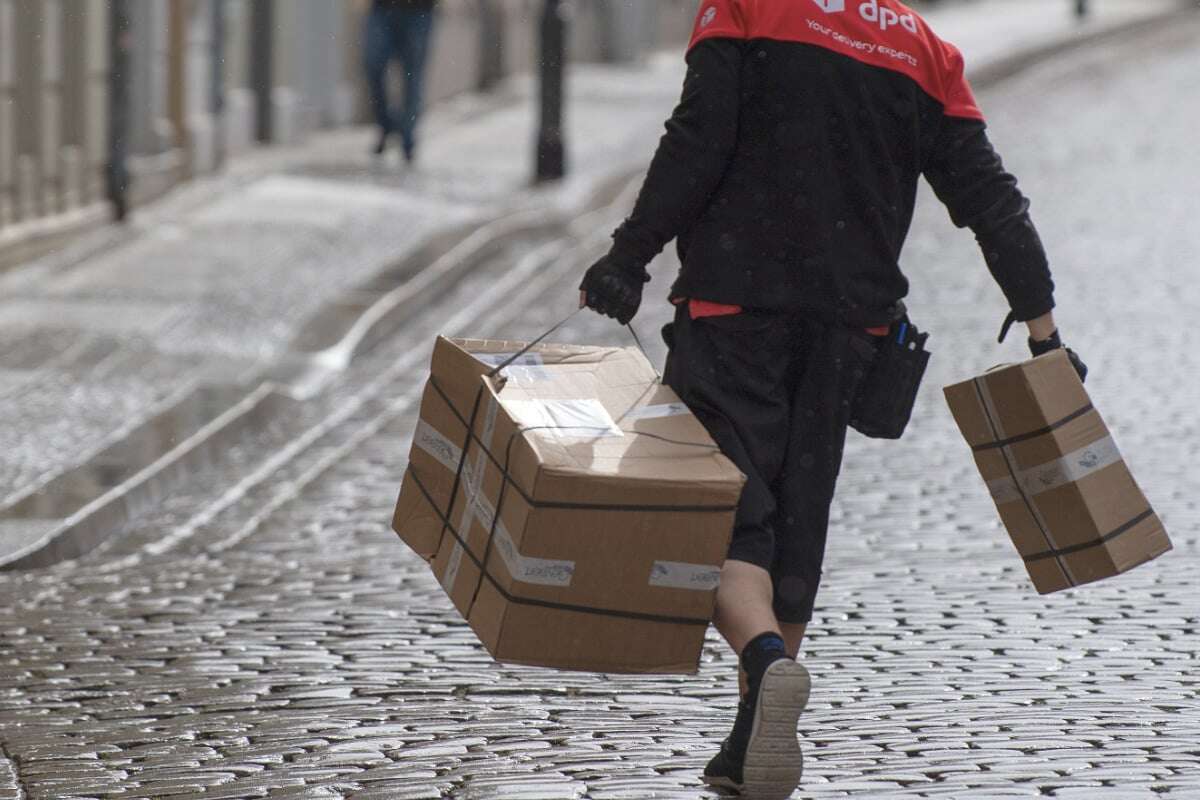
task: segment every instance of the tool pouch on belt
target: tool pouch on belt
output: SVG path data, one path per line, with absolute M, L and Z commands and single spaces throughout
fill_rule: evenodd
M 861 384 L 852 407 L 850 426 L 870 438 L 897 439 L 901 437 L 910 419 L 917 392 L 928 362 L 930 354 L 924 348 L 928 334 L 919 332 L 906 316 L 892 324 L 888 334 L 877 346 L 877 354 Z

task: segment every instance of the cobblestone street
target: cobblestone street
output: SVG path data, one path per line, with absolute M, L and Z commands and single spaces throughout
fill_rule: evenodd
M 427 570 L 388 529 L 435 333 L 530 339 L 573 309 L 580 275 L 629 208 L 638 184 L 625 179 L 568 225 L 521 232 L 450 289 L 361 350 L 336 378 L 266 401 L 267 424 L 248 427 L 223 443 L 220 458 L 177 483 L 93 552 L 43 569 L 0 572 L 0 800 L 55 798 L 356 798 L 490 800 L 713 798 L 698 775 L 728 730 L 737 705 L 734 659 L 712 631 L 697 677 L 611 676 L 499 666 L 484 652 Z M 1200 20 L 1194 14 L 1174 24 L 1066 54 L 979 93 L 995 144 L 1029 196 L 1055 272 L 1063 337 L 1092 367 L 1087 387 L 1176 545 L 1175 552 L 1117 579 L 1042 598 L 1032 589 L 941 396 L 941 387 L 1025 354 L 1022 335 L 994 344 L 1006 307 L 969 232 L 956 230 L 927 190 L 904 256 L 913 320 L 931 331 L 933 358 L 910 430 L 899 444 L 850 437 L 835 505 L 826 573 L 804 660 L 813 677 L 813 697 L 800 723 L 807 768 L 797 798 L 1200 798 L 1200 598 L 1192 584 L 1200 539 L 1200 381 L 1189 321 L 1200 304 L 1200 158 L 1197 153 Z M 663 255 L 634 326 L 659 363 L 665 351 L 655 332 L 667 318 L 666 288 L 678 263 Z M 611 321 L 580 314 L 556 339 L 626 344 Z M 265 328 L 257 344 L 282 348 L 315 300 L 300 282 L 284 328 Z M 170 376 L 139 373 L 137 387 L 173 385 L 204 364 L 198 358 L 172 362 Z M 254 358 L 232 334 L 222 371 L 245 371 Z M 426 212 L 474 220 L 458 193 Z M 181 352 L 190 353 L 187 326 L 172 326 Z M 363 255 L 357 282 L 380 265 Z M 398 213 L 380 193 L 379 215 Z

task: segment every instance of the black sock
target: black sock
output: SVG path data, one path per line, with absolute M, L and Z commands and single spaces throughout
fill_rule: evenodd
M 765 632 L 753 638 L 743 649 L 740 660 L 741 667 L 746 674 L 748 691 L 745 698 L 753 705 L 757 698 L 758 687 L 767 668 L 776 661 L 788 657 L 784 641 L 780 635 L 772 632 Z

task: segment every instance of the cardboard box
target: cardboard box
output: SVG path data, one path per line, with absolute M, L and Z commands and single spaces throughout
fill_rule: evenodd
M 1045 594 L 1123 573 L 1172 549 L 1164 528 L 1134 480 L 1098 411 L 1094 407 L 1063 349 L 1022 363 L 999 367 L 969 381 L 944 388 L 946 398 L 1015 545 L 1038 591 Z
M 609 672 L 695 672 L 713 607 L 720 569 L 725 559 L 744 475 L 720 453 L 702 425 L 658 378 L 644 356 L 635 349 L 540 345 L 494 378 L 487 374 L 524 343 L 437 339 L 410 457 L 392 527 L 429 564 L 454 604 L 495 659 L 512 663 Z

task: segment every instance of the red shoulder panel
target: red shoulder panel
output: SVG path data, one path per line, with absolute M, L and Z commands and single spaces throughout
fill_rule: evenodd
M 848 56 L 866 64 L 902 73 L 943 104 L 947 115 L 977 119 L 984 119 L 964 73 L 962 54 L 954 46 L 940 39 L 920 16 L 897 0 L 702 0 L 691 45 L 714 36 L 745 39 L 762 38 L 811 44 Z
M 742 0 L 703 0 L 698 10 L 692 37 L 689 46 L 689 50 L 699 42 L 708 38 L 728 38 L 743 39 L 747 37 Z

